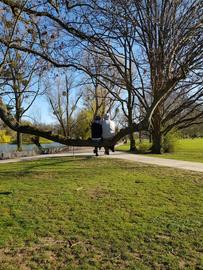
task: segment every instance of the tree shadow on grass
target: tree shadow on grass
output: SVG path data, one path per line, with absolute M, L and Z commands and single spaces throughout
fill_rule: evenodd
M 57 165 L 63 164 L 63 165 L 67 163 L 74 162 L 74 163 L 84 161 L 91 159 L 92 159 L 92 156 L 82 156 L 82 158 L 80 157 L 77 159 L 76 159 L 73 157 L 69 158 L 71 157 L 66 157 L 61 160 L 58 160 L 58 158 L 52 158 L 46 159 L 42 161 L 43 160 L 35 160 L 37 161 L 41 161 L 45 163 L 35 164 L 34 164 L 30 166 L 26 166 L 26 172 L 28 172 L 33 169 L 35 168 L 48 167 L 52 165 L 56 166 Z
M 1 192 L 0 190 L 0 195 L 9 195 L 13 193 L 11 192 Z
M 76 162 L 79 163 L 79 162 L 89 160 L 93 158 L 93 156 L 80 156 L 80 157 L 75 159 L 75 157 L 63 157 L 62 160 L 58 160 L 58 158 L 52 158 L 40 160 L 40 159 L 32 161 L 29 161 L 29 163 L 25 162 L 25 168 L 20 169 L 19 171 L 14 168 L 13 170 L 8 171 L 4 172 L 0 172 L 0 179 L 3 178 L 6 180 L 6 178 L 9 178 L 8 180 L 12 180 L 10 179 L 12 176 L 15 180 L 16 177 L 23 177 L 31 175 L 34 173 L 37 173 L 37 169 L 35 172 L 35 169 L 42 168 L 44 168 L 52 166 L 52 165 L 55 166 L 62 164 L 73 162 L 76 163 Z M 37 162 L 37 164 L 35 163 L 32 162 Z

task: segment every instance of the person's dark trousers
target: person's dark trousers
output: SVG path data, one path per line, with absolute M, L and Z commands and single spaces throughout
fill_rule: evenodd
M 112 152 L 115 152 L 114 146 L 110 146 L 112 147 L 109 147 Z
M 95 149 L 93 151 L 97 157 L 98 155 L 98 147 L 95 147 Z
M 109 155 L 109 147 L 105 146 L 107 147 L 104 147 L 105 151 L 105 154 L 108 155 Z

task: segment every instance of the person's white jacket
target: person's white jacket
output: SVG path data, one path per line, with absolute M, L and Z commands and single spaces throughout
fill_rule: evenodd
M 111 120 L 109 114 L 106 114 L 104 117 L 103 121 L 102 122 L 102 135 L 103 139 L 109 139 L 115 136 L 115 122 Z

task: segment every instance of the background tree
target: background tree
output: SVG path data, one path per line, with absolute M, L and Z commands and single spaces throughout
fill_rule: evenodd
M 31 56 L 27 53 L 23 53 L 17 50 L 9 49 L 7 56 L 4 63 L 4 72 L 7 74 L 6 81 L 2 80 L 2 86 L 0 89 L 0 93 L 1 95 L 7 103 L 7 109 L 14 114 L 17 124 L 20 125 L 22 120 L 23 116 L 26 117 L 26 112 L 30 109 L 34 102 L 37 96 L 43 93 L 40 90 L 40 79 L 42 75 L 42 65 L 41 61 L 37 61 Z M 16 140 L 17 146 L 17 151 L 22 151 L 22 135 L 18 130 L 17 132 Z
M 56 67 L 73 67 L 93 77 L 97 76 L 102 84 L 102 80 L 126 90 L 126 95 L 119 98 L 123 101 L 128 100 L 127 106 L 136 112 L 136 122 L 132 121 L 130 125 L 119 133 L 114 139 L 115 141 L 126 134 L 142 129 L 152 128 L 153 145 L 152 150 L 160 153 L 162 140 L 161 127 L 161 112 L 164 100 L 184 81 L 188 80 L 192 73 L 200 73 L 202 61 L 202 17 L 200 1 L 168 1 L 164 0 L 160 1 L 89 1 L 77 2 L 73 5 L 58 1 L 56 5 L 39 1 L 37 7 L 33 1 L 25 2 L 24 5 L 15 1 L 3 0 L 3 4 L 11 7 L 11 15 L 15 16 L 21 12 L 21 31 L 17 38 L 21 37 L 24 31 L 29 32 L 29 38 L 24 39 L 24 46 L 19 46 L 15 35 L 11 40 L 0 36 L 0 42 L 8 47 L 26 51 L 41 57 Z M 88 69 L 81 60 L 84 53 L 92 51 L 91 44 L 96 52 L 104 57 L 106 74 L 96 74 Z M 24 132 L 39 132 L 33 127 L 17 127 L 14 121 L 9 121 L 5 111 L 0 107 L 1 118 L 14 129 L 20 129 Z M 141 120 L 136 106 L 141 104 L 145 110 Z M 59 137 L 49 135 L 55 140 L 59 140 Z M 40 131 L 43 136 L 48 136 L 46 132 Z M 77 144 L 87 144 L 90 142 L 77 142 Z M 114 91 L 108 90 L 114 97 Z M 127 99 L 128 93 L 133 93 Z M 69 142 L 61 138 L 64 143 Z
M 94 119 L 96 115 L 100 115 L 102 117 L 107 113 L 111 113 L 111 118 L 115 119 L 118 109 L 118 100 L 120 89 L 112 83 L 105 80 L 102 76 L 105 76 L 106 72 L 106 66 L 104 57 L 96 52 L 94 46 L 91 46 L 89 52 L 85 54 L 84 60 L 84 64 L 83 64 L 87 71 L 85 78 L 86 86 L 83 92 L 84 106 L 88 109 L 92 111 L 92 119 Z M 89 75 L 94 74 L 94 77 Z
M 93 119 L 93 115 L 91 110 L 88 110 L 88 108 L 83 108 L 77 113 L 75 121 L 75 124 L 73 128 L 73 135 L 75 139 L 79 139 L 86 140 L 90 138 L 91 138 L 91 124 Z
M 202 79 L 198 76 L 195 80 L 194 77 L 192 81 L 187 81 L 178 86 L 173 93 L 173 99 L 171 95 L 166 99 L 164 103 L 164 107 L 161 124 L 162 129 L 161 130 L 162 134 L 165 135 L 172 130 L 181 130 L 194 125 L 201 125 L 203 122 L 203 87 L 201 83 Z
M 71 137 L 73 136 L 72 131 L 75 124 L 74 113 L 76 112 L 78 104 L 82 97 L 82 92 L 77 89 L 81 85 L 80 84 L 75 82 L 74 81 L 74 74 L 70 73 L 62 76 L 57 75 L 55 79 L 55 85 L 51 82 L 50 81 L 51 85 L 47 86 L 48 89 L 47 89 L 46 93 L 48 100 L 50 106 L 54 116 L 56 119 L 59 125 L 62 132 L 61 133 L 63 136 L 72 138 Z M 76 90 L 79 92 L 77 94 L 73 95 L 73 91 L 75 94 Z
M 170 122 L 173 122 L 173 128 L 180 128 L 180 124 L 185 125 L 193 124 L 202 113 L 201 112 L 194 117 L 187 116 L 187 120 L 183 116 L 186 106 L 189 110 L 188 113 L 192 111 L 202 97 L 202 88 L 194 88 L 193 81 L 194 74 L 197 81 L 202 82 L 202 36 L 201 32 L 202 28 L 202 11 L 200 1 L 164 1 L 143 1 L 136 4 L 136 12 L 135 16 L 131 13 L 132 22 L 136 27 L 140 45 L 142 46 L 142 52 L 147 65 L 148 81 L 150 88 L 150 98 L 153 104 L 162 97 L 155 107 L 151 116 L 152 139 L 153 141 L 152 151 L 157 153 L 161 152 L 162 135 L 167 133 L 172 127 Z M 172 108 L 175 101 L 179 109 Z M 173 111 L 167 114 L 168 109 Z M 169 102 L 172 106 L 168 107 Z M 184 94 L 184 98 L 180 97 Z M 187 87 L 188 83 L 191 86 Z

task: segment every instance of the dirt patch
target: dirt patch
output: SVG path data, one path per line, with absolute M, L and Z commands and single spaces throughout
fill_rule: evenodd
M 4 270 L 8 268 L 9 270 L 11 265 L 14 266 L 19 267 L 15 269 L 27 270 L 31 270 L 31 269 L 28 265 L 27 267 L 26 261 L 24 255 L 24 254 L 19 253 L 13 254 L 13 251 L 5 250 L 1 249 L 0 252 L 0 270 Z
M 96 187 L 94 188 L 88 189 L 86 192 L 88 196 L 92 199 L 100 199 L 111 195 L 111 192 L 107 190 L 103 189 L 100 187 Z

